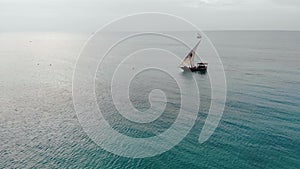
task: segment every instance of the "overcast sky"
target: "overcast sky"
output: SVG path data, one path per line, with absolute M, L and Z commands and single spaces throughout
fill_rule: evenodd
M 79 0 L 0 0 L 0 16 L 1 24 L 0 31 L 83 31 L 92 32 L 111 20 L 126 15 L 139 12 L 162 12 L 180 16 L 185 18 L 195 24 L 200 26 L 203 30 L 287 30 L 300 30 L 300 0 Z

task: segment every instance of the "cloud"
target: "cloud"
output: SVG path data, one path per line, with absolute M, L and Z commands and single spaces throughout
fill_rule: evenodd
M 180 16 L 199 24 L 201 24 L 203 29 L 271 29 L 294 30 L 300 30 L 300 23 L 298 22 L 300 14 L 300 0 L 108 0 L 88 0 L 84 1 L 76 0 L 49 0 L 45 1 L 35 0 L 29 0 L 25 1 L 19 0 L 0 0 L 0 20 L 2 20 L 2 25 L 0 29 L 5 31 L 20 30 L 93 30 L 115 18 L 134 13 L 143 12 L 161 12 L 168 13 Z
M 270 0 L 270 1 L 275 3 L 279 5 L 292 6 L 299 6 L 300 5 L 300 1 L 298 0 Z
M 191 0 L 186 2 L 186 6 L 196 8 L 204 6 L 212 6 L 210 7 L 214 6 L 216 7 L 231 6 L 236 5 L 241 3 L 244 0 Z

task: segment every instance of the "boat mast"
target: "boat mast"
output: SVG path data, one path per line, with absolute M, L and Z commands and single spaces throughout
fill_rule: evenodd
M 191 67 L 192 67 L 196 66 L 194 64 L 194 58 L 196 54 L 196 51 L 201 41 L 201 36 L 199 33 L 197 37 L 199 39 L 198 43 L 195 45 L 191 52 L 190 52 L 192 56 L 191 55 L 190 62 Z
M 196 52 L 195 52 L 199 45 L 201 41 L 201 36 L 199 33 L 197 37 L 199 40 L 192 50 L 190 51 L 181 64 L 182 66 L 187 65 L 188 65 L 189 63 L 190 67 L 194 67 L 195 66 L 194 63 L 194 59 Z
M 200 40 L 198 42 L 193 49 L 194 53 L 195 52 L 201 41 L 201 37 L 202 38 L 200 34 L 198 34 L 197 38 Z

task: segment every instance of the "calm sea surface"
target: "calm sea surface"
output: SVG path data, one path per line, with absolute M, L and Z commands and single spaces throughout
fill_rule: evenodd
M 102 149 L 93 142 L 84 131 L 77 118 L 72 99 L 72 78 L 77 56 L 88 35 L 67 33 L 45 32 L 37 33 L 0 33 L 0 168 L 141 168 L 289 168 L 300 169 L 300 36 L 300 32 L 268 31 L 222 31 L 218 32 L 206 32 L 218 51 L 225 70 L 227 85 L 227 98 L 224 112 L 218 127 L 211 137 L 204 144 L 199 144 L 198 139 L 209 109 L 211 100 L 209 74 L 182 74 L 178 67 L 171 62 L 167 67 L 177 73 L 179 77 L 188 80 L 195 78 L 199 85 L 201 105 L 195 125 L 187 136 L 177 145 L 170 150 L 157 156 L 140 159 L 134 159 L 117 156 Z M 109 96 L 109 84 L 101 70 L 97 72 L 95 84 L 98 104 L 104 110 L 103 114 L 115 130 L 132 137 L 150 137 L 163 132 L 173 123 L 177 116 L 180 105 L 180 94 L 176 81 L 165 73 L 152 70 L 136 76 L 130 87 L 130 99 L 134 107 L 140 110 L 147 110 L 150 106 L 148 95 L 152 89 L 158 88 L 165 92 L 168 100 L 165 111 L 160 119 L 152 123 L 144 125 L 136 124 L 124 119 L 115 109 Z M 145 45 L 164 46 L 183 58 L 188 51 L 179 44 L 165 41 L 158 43 L 154 40 L 147 42 L 137 39 L 137 44 L 141 46 Z M 209 55 L 200 44 L 198 51 L 204 62 Z M 114 69 L 113 63 L 117 60 L 112 59 L 104 66 L 105 70 Z M 179 32 L 180 36 L 187 38 L 194 34 L 187 32 Z M 112 55 L 117 57 L 123 51 L 116 49 Z M 148 64 L 157 61 L 149 56 Z M 187 43 L 193 47 L 195 40 Z M 125 50 L 132 50 L 127 46 Z

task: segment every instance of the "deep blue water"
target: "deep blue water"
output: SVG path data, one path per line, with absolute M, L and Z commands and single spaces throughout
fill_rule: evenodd
M 225 69 L 227 85 L 227 96 L 225 108 L 221 121 L 212 136 L 204 144 L 199 144 L 198 137 L 207 115 L 211 100 L 209 76 L 198 74 L 187 75 L 181 73 L 175 65 L 173 70 L 178 72 L 178 76 L 189 81 L 191 76 L 195 78 L 199 84 L 201 104 L 197 119 L 195 124 L 187 136 L 177 145 L 165 153 L 152 157 L 135 159 L 117 156 L 102 149 L 93 142 L 83 130 L 77 118 L 72 101 L 72 76 L 77 54 L 86 36 L 67 34 L 49 33 L 13 35 L 7 34 L 0 34 L 1 45 L 0 52 L 1 56 L 0 111 L 1 115 L 0 122 L 0 168 L 69 168 L 211 168 L 300 168 L 300 76 L 300 32 L 268 31 L 221 31 L 219 32 L 206 32 L 218 51 Z M 114 108 L 108 95 L 110 89 L 100 70 L 96 77 L 96 92 L 98 104 L 104 108 L 106 118 L 114 128 L 120 132 L 133 137 L 149 137 L 162 132 L 172 124 L 178 113 L 180 106 L 180 99 L 175 81 L 166 74 L 150 71 L 137 76 L 130 89 L 130 98 L 134 106 L 140 110 L 148 109 L 150 105 L 147 99 L 148 94 L 151 88 L 159 88 L 167 93 L 168 103 L 164 114 L 159 121 L 146 125 L 134 124 L 121 117 Z M 182 56 L 188 51 L 177 44 L 171 43 L 167 46 Z M 210 56 L 203 48 L 204 58 Z M 189 37 L 190 33 L 181 33 L 181 36 Z M 120 51 L 116 50 L 115 56 Z M 108 70 L 111 65 L 106 65 Z M 155 44 L 161 46 L 166 44 Z

